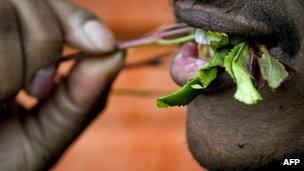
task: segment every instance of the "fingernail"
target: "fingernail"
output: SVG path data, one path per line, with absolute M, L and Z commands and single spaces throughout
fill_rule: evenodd
M 56 72 L 56 66 L 49 66 L 51 67 L 44 68 L 40 70 L 37 72 L 29 86 L 28 91 L 32 96 L 39 97 L 41 98 L 46 96 L 52 89 L 54 85 L 53 80 L 53 78 Z
M 116 41 L 114 36 L 110 30 L 104 25 L 99 22 L 100 21 L 95 20 L 91 20 L 91 21 L 86 22 L 83 27 L 83 30 L 86 36 L 97 49 L 103 52 L 108 52 L 114 50 L 116 46 Z

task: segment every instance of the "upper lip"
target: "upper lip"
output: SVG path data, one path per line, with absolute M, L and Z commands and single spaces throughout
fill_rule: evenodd
M 296 62 L 294 57 L 298 51 L 299 47 L 299 40 L 297 36 L 293 31 L 293 25 L 285 21 L 284 25 L 289 27 L 287 28 L 283 28 L 289 30 L 288 34 L 286 34 L 286 30 L 281 30 L 275 29 L 273 24 L 256 19 L 252 17 L 246 16 L 233 11 L 227 11 L 211 6 L 198 4 L 194 4 L 196 0 L 175 0 L 173 5 L 177 19 L 181 22 L 187 23 L 190 26 L 197 28 L 201 28 L 207 30 L 211 30 L 215 31 L 224 32 L 230 35 L 234 35 L 241 36 L 249 40 L 253 40 L 253 43 L 263 43 L 267 45 L 271 54 L 276 58 L 286 63 L 288 63 L 292 66 Z
M 251 37 L 270 36 L 273 34 L 271 26 L 268 25 L 260 21 L 252 20 L 253 19 L 248 20 L 242 15 L 235 14 L 229 13 L 223 10 L 209 6 L 207 7 L 199 5 L 193 5 L 194 2 L 190 1 L 175 1 L 174 5 L 177 18 L 181 20 L 191 26 L 208 30 L 212 30 L 217 31 L 224 32 L 229 34 L 246 36 L 247 37 Z

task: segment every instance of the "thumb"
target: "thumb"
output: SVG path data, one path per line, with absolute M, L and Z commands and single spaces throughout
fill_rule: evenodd
M 70 75 L 66 80 L 59 84 L 52 95 L 47 100 L 44 104 L 37 109 L 37 114 L 27 120 L 27 129 L 35 129 L 33 130 L 26 130 L 31 134 L 32 140 L 38 142 L 30 142 L 33 144 L 41 144 L 35 150 L 36 154 L 47 158 L 45 160 L 49 162 L 55 162 L 64 151 L 77 137 L 97 115 L 105 106 L 107 97 L 112 83 L 123 66 L 124 62 L 124 54 L 120 52 L 114 55 L 104 58 L 90 58 L 82 59 L 72 71 Z
M 80 7 L 68 0 L 47 0 L 57 16 L 62 27 L 64 31 L 66 41 L 71 45 L 90 53 L 95 53 L 108 52 L 114 50 L 116 47 L 116 40 L 114 36 L 108 28 L 93 14 L 85 9 Z

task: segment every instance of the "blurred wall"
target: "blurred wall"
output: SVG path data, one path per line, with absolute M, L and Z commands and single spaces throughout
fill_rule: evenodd
M 109 25 L 114 31 L 120 39 L 124 39 L 132 37 L 143 34 L 160 25 L 174 22 L 174 18 L 171 6 L 171 0 L 73 0 L 82 6 L 93 11 Z
M 179 88 L 171 80 L 168 70 L 170 63 L 172 57 L 176 51 L 175 47 L 162 48 L 152 47 L 145 48 L 131 50 L 127 59 L 127 66 L 116 81 L 107 108 L 100 117 L 99 116 L 65 154 L 53 170 L 58 171 L 143 171 L 193 171 L 202 169 L 193 159 L 187 148 L 185 137 L 185 108 L 178 108 L 163 110 L 155 107 L 155 99 L 160 96 Z M 119 39 L 125 39 L 134 37 L 150 31 L 154 28 L 164 24 L 175 22 L 169 0 L 77 0 L 76 2 L 85 7 L 93 11 L 107 23 L 112 28 Z

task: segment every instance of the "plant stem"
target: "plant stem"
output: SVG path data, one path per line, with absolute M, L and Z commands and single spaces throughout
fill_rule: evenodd
M 161 30 L 151 34 L 135 39 L 126 41 L 122 41 L 118 42 L 118 47 L 114 51 L 104 54 L 93 54 L 93 56 L 107 56 L 121 50 L 124 50 L 135 47 L 147 45 L 159 45 L 163 46 L 170 45 L 180 44 L 194 39 L 195 37 L 193 30 L 195 30 L 193 28 L 189 27 L 185 24 L 181 23 L 177 23 L 179 24 L 170 25 Z M 92 56 L 92 54 L 87 54 L 81 51 L 61 57 L 58 62 L 62 62 L 73 59 L 79 59 L 85 56 Z
M 118 49 L 123 50 L 121 49 L 126 49 L 138 46 L 141 46 L 153 43 L 155 40 L 155 38 L 151 36 L 146 36 L 138 39 L 126 41 L 122 41 L 118 43 Z
M 183 43 L 193 40 L 195 37 L 195 35 L 188 35 L 188 36 L 180 38 L 178 38 L 170 40 L 161 39 L 156 41 L 155 43 L 158 45 L 174 45 Z

